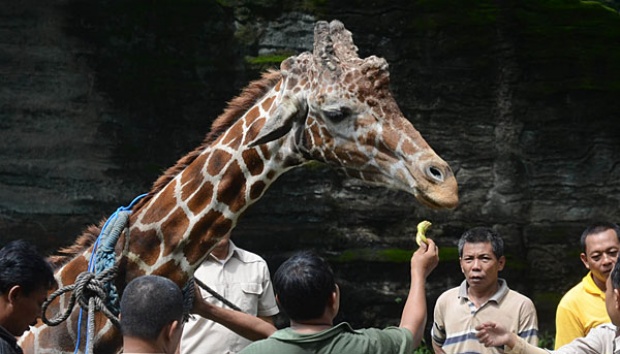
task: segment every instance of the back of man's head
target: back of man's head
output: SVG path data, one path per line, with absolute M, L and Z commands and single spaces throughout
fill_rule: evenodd
M 292 320 L 301 321 L 319 318 L 323 315 L 329 300 L 336 288 L 333 271 L 329 265 L 325 260 L 314 253 L 308 251 L 304 251 L 296 254 L 290 258 L 279 267 L 275 274 L 273 279 L 275 291 L 279 302 L 285 312 Z
M 608 230 L 614 230 L 619 241 L 620 241 L 620 227 L 616 223 L 610 222 L 595 222 L 586 227 L 586 228 L 582 233 L 580 239 L 580 243 L 583 250 L 586 251 L 586 240 L 588 236 L 598 234 L 604 232 Z
M 482 243 L 487 242 L 491 243 L 492 249 L 494 254 L 498 259 L 504 255 L 504 244 L 503 240 L 499 235 L 499 234 L 492 229 L 487 227 L 475 227 L 464 232 L 459 240 L 458 245 L 458 249 L 459 257 L 463 257 L 463 250 L 465 243 Z
M 17 240 L 9 243 L 0 250 L 0 295 L 8 292 L 13 286 L 18 285 L 23 289 L 24 295 L 28 296 L 31 292 L 43 289 L 47 290 L 51 288 L 56 284 L 51 266 L 44 257 L 37 252 L 36 248 L 25 241 L 21 240 Z
M 172 281 L 164 277 L 152 275 L 137 277 L 129 283 L 123 293 L 120 304 L 120 323 L 123 336 L 134 337 L 149 340 L 155 340 L 165 326 L 176 320 L 180 322 L 183 320 L 183 294 L 179 287 Z
M 611 286 L 612 284 L 613 289 L 620 289 L 620 262 L 619 262 L 617 261 L 614 266 L 610 274 Z M 620 255 L 618 259 L 620 261 Z

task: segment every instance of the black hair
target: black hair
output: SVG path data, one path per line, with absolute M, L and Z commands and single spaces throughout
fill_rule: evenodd
M 492 248 L 493 252 L 497 259 L 498 259 L 504 255 L 504 244 L 503 240 L 499 235 L 499 234 L 492 229 L 487 227 L 475 227 L 464 232 L 459 240 L 458 245 L 458 251 L 459 257 L 462 257 L 465 243 L 478 243 L 487 242 L 491 243 Z
M 279 302 L 285 312 L 292 320 L 299 321 L 314 319 L 321 317 L 324 312 L 329 300 L 336 288 L 334 276 L 332 269 L 326 261 L 315 253 L 308 251 L 304 251 L 296 254 L 283 263 L 276 272 L 273 279 L 275 291 L 278 297 Z
M 56 284 L 51 266 L 43 256 L 39 254 L 34 246 L 23 240 L 16 240 L 8 243 L 0 250 L 0 295 L 8 292 L 13 286 L 18 285 L 22 287 L 24 295 L 28 296 L 31 292 L 43 289 L 48 290 L 55 286 Z
M 149 340 L 155 340 L 165 326 L 176 320 L 182 322 L 184 313 L 182 292 L 178 285 L 165 277 L 153 275 L 147 275 L 136 278 L 129 282 L 123 293 L 120 304 L 120 318 L 121 331 L 124 336 L 134 337 Z
M 612 222 L 595 222 L 587 227 L 582 233 L 580 239 L 580 243 L 582 248 L 585 253 L 586 249 L 586 238 L 591 235 L 597 234 L 606 231 L 610 229 L 614 230 L 620 242 L 620 226 Z
M 610 274 L 611 284 L 612 282 L 612 287 L 615 289 L 620 289 L 620 255 L 619 258 L 616 262 L 612 271 Z

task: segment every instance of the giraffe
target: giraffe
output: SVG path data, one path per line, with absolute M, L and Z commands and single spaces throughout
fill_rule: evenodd
M 182 158 L 157 179 L 148 195 L 134 206 L 128 224 L 115 247 L 116 261 L 119 268 L 115 283 L 120 293 L 131 279 L 146 274 L 162 275 L 182 286 L 192 277 L 194 271 L 220 239 L 231 231 L 246 209 L 258 200 L 280 175 L 291 169 L 312 161 L 319 161 L 343 170 L 347 175 L 377 185 L 408 192 L 424 205 L 431 208 L 454 208 L 458 202 L 457 182 L 448 164 L 437 155 L 402 113 L 390 91 L 388 65 L 384 59 L 375 56 L 359 59 L 351 34 L 340 21 L 316 22 L 313 53 L 305 52 L 282 61 L 279 71 L 270 70 L 243 90 L 214 122 L 211 129 L 200 146 Z M 26 353 L 73 353 L 77 335 L 77 312 L 75 308 L 66 322 L 52 328 L 40 322 L 19 340 Z M 100 226 L 90 226 L 75 243 L 51 259 L 57 268 L 55 275 L 59 286 L 73 284 L 80 273 L 86 270 Z M 98 313 L 96 318 L 95 353 L 117 353 L 123 345 L 120 333 L 105 316 Z M 67 308 L 68 296 L 63 295 L 52 302 L 48 311 L 53 313 Z

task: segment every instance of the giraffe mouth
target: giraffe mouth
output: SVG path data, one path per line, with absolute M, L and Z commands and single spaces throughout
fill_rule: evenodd
M 411 180 L 415 180 L 413 176 L 409 174 L 403 178 L 396 178 L 382 171 L 372 171 L 344 168 L 344 170 L 347 176 L 361 180 L 368 184 L 387 188 L 393 190 L 398 190 L 414 196 L 421 204 L 433 209 L 437 209 L 446 208 L 442 204 L 436 201 L 421 190 L 416 186 L 411 184 Z
M 429 198 L 426 194 L 418 192 L 418 189 L 413 189 L 415 190 L 414 195 L 419 202 L 428 207 L 432 209 L 452 208 L 454 206 L 446 206 L 445 204 L 441 204 L 434 200 L 435 199 Z
M 349 166 L 344 167 L 345 173 L 349 176 L 363 181 L 369 184 L 402 191 L 412 195 L 424 206 L 433 209 L 454 209 L 458 203 L 458 186 L 453 172 L 444 161 L 436 158 L 430 158 L 420 165 L 417 158 L 415 163 L 410 162 L 412 158 L 397 160 L 386 157 L 382 159 L 375 159 L 384 162 L 377 166 L 364 165 L 360 168 Z

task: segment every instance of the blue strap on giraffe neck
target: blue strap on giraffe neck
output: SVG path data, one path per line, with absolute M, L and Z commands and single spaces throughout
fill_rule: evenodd
M 95 274 L 99 274 L 107 269 L 111 268 L 115 263 L 116 256 L 114 250 L 116 244 L 122 232 L 125 228 L 128 222 L 131 211 L 121 210 L 117 210 L 108 220 L 110 223 L 104 226 L 100 235 L 101 241 L 97 248 L 95 256 Z M 106 301 L 106 306 L 114 315 L 118 316 L 120 309 L 118 292 L 113 282 L 108 282 L 104 284 L 104 288 L 107 294 Z
M 88 271 L 97 274 L 113 266 L 115 262 L 115 256 L 114 249 L 122 230 L 126 227 L 129 216 L 134 205 L 147 194 L 138 195 L 127 207 L 120 207 L 107 219 L 102 228 L 100 234 L 94 244 L 88 266 Z M 105 285 L 107 293 L 106 305 L 111 312 L 118 316 L 120 311 L 118 298 L 119 298 L 118 292 L 114 284 L 108 281 Z M 77 328 L 77 339 L 74 353 L 78 353 L 80 345 L 83 309 L 80 307 Z M 87 348 L 89 339 L 87 335 L 86 349 Z
M 147 194 L 142 194 L 137 197 L 127 206 L 121 206 L 107 219 L 94 245 L 93 250 L 94 257 L 89 260 L 89 271 L 98 274 L 112 267 L 116 260 L 116 256 L 114 252 L 115 246 L 122 232 L 126 227 L 131 214 L 131 210 L 136 203 Z M 105 285 L 108 295 L 106 305 L 116 316 L 119 312 L 119 295 L 116 286 L 110 282 Z

